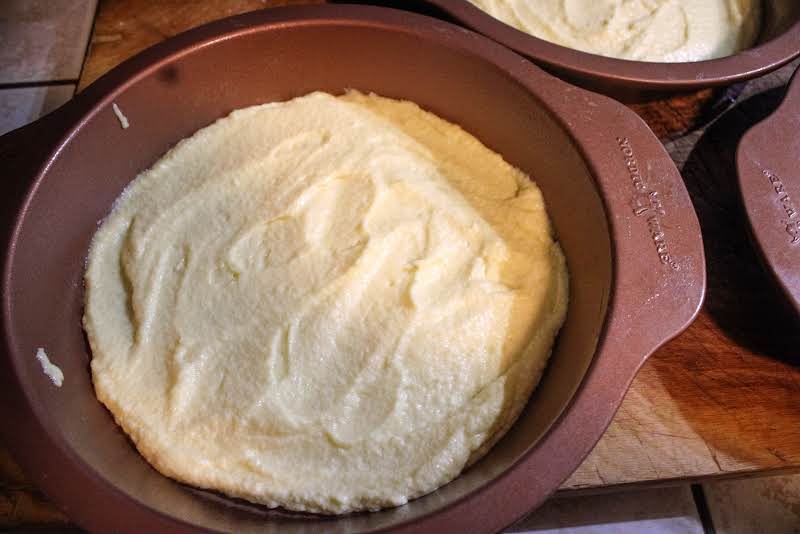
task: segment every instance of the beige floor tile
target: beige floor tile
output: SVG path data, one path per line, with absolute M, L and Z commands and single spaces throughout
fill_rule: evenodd
M 703 529 L 689 485 L 677 487 L 623 492 L 604 495 L 552 499 L 533 514 L 510 528 L 506 533 L 565 534 L 703 534 Z
M 0 135 L 22 126 L 55 109 L 72 98 L 75 88 L 73 84 L 54 86 L 0 90 Z
M 800 533 L 800 475 L 762 477 L 713 482 L 704 484 L 706 499 L 717 534 L 771 534 Z
M 77 79 L 79 77 L 94 16 L 97 0 L 0 0 L 0 83 L 18 83 L 38 81 Z

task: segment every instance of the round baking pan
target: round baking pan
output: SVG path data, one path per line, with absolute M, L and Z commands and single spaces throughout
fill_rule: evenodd
M 737 152 L 737 169 L 742 200 L 750 226 L 752 240 L 761 255 L 763 263 L 800 320 L 800 134 L 800 71 L 794 75 L 782 104 L 772 115 L 749 130 L 741 140 Z
M 705 290 L 704 254 L 698 222 L 678 171 L 659 142 L 636 115 L 614 101 L 565 84 L 496 43 L 460 27 L 418 15 L 384 8 L 328 5 L 271 9 L 222 20 L 177 36 L 138 55 L 103 77 L 64 107 L 40 121 L 0 138 L 3 231 L 1 421 L 3 437 L 30 477 L 80 525 L 94 531 L 364 532 L 388 529 L 399 532 L 490 532 L 502 529 L 544 501 L 582 461 L 606 428 L 640 365 L 659 346 L 682 331 L 698 312 Z M 327 517 L 271 510 L 179 484 L 157 473 L 138 454 L 94 395 L 88 365 L 91 356 L 81 329 L 84 263 L 91 236 L 126 184 L 181 139 L 235 109 L 323 90 L 336 94 L 349 88 L 410 100 L 463 127 L 533 177 L 542 189 L 570 270 L 571 292 L 568 315 L 542 382 L 513 428 L 490 452 L 451 483 L 404 506 L 379 512 Z M 65 373 L 63 387 L 57 388 L 48 380 L 34 356 L 40 346 Z M 128 118 L 130 126 L 123 130 L 112 104 Z
M 728 85 L 760 76 L 778 68 L 800 54 L 800 3 L 795 0 L 762 0 L 763 23 L 756 46 L 735 55 L 707 61 L 676 63 L 641 62 L 611 58 L 579 51 L 542 40 L 495 19 L 466 0 L 424 0 L 413 2 L 417 9 L 434 8 L 440 13 L 524 55 L 552 73 L 583 87 L 629 102 L 661 98 L 672 93 L 693 91 L 708 87 Z M 377 3 L 400 6 L 406 2 L 383 1 Z

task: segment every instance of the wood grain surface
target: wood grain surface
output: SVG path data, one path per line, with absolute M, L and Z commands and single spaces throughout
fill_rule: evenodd
M 708 262 L 708 290 L 706 303 L 694 325 L 651 357 L 635 380 L 612 424 L 586 461 L 563 486 L 561 492 L 596 491 L 628 485 L 667 484 L 713 477 L 739 476 L 800 470 L 800 328 L 770 285 L 749 242 L 739 202 L 734 163 L 735 148 L 743 133 L 777 107 L 794 65 L 748 84 L 715 91 L 710 90 L 665 101 L 632 106 L 661 138 L 684 176 L 702 225 Z M 90 49 L 79 84 L 81 89 L 124 60 L 152 44 L 197 25 L 229 15 L 275 5 L 313 3 L 248 0 L 166 0 L 101 0 Z M 8 453 L 0 447 L 0 526 L 68 526 L 68 520 L 27 480 Z
M 586 461 L 563 486 L 567 489 L 762 473 L 800 468 L 800 327 L 763 272 L 749 239 L 736 184 L 735 151 L 739 140 L 748 129 L 774 111 L 782 99 L 786 83 L 800 63 L 796 62 L 771 75 L 721 92 L 695 121 L 703 126 L 664 142 L 682 174 L 700 219 L 707 257 L 708 283 L 706 302 L 694 325 L 651 357 L 635 380 L 612 424 Z M 637 110 L 664 139 L 671 139 L 671 131 L 684 129 L 693 119 L 683 115 L 682 110 L 694 111 L 690 105 L 680 102 L 656 102 Z M 666 123 L 672 112 L 673 124 Z

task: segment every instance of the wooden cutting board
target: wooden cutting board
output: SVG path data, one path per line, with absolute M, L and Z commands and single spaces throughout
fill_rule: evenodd
M 748 241 L 735 180 L 734 154 L 739 137 L 776 107 L 793 68 L 787 68 L 751 83 L 719 91 L 705 91 L 669 101 L 632 106 L 664 141 L 683 174 L 703 227 L 708 263 L 708 290 L 706 303 L 695 323 L 683 334 L 653 355 L 640 371 L 610 427 L 585 462 L 563 486 L 561 492 L 602 491 L 626 485 L 654 485 L 693 481 L 710 477 L 737 476 L 800 470 L 800 331 L 769 284 Z M 197 25 L 237 13 L 278 5 L 321 2 L 238 0 L 163 0 L 101 0 L 90 48 L 78 88 L 85 87 L 114 66 L 152 44 Z M 26 479 L 7 452 L 0 447 L 0 527 L 69 524 L 66 518 Z

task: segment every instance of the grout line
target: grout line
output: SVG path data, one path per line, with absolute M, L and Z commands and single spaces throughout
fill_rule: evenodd
M 716 534 L 707 500 L 703 488 L 701 484 L 691 484 L 691 491 L 705 534 Z
M 92 42 L 100 8 L 100 0 L 96 0 L 95 5 L 94 14 L 86 42 L 81 67 L 73 94 L 73 97 L 78 91 L 78 85 L 84 73 Z
M 32 88 L 64 85 L 77 84 L 78 79 L 63 79 L 59 80 L 35 81 L 22 82 L 0 83 L 0 90 L 7 89 Z

